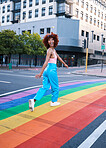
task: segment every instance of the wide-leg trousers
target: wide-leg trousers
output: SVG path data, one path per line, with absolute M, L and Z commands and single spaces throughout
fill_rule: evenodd
M 57 102 L 59 93 L 58 79 L 57 74 L 57 65 L 53 63 L 48 63 L 48 64 L 43 73 L 43 87 L 39 89 L 35 97 L 34 98 L 34 99 L 39 100 L 43 97 L 45 93 L 50 87 L 51 85 L 52 100 L 51 98 L 52 102 Z

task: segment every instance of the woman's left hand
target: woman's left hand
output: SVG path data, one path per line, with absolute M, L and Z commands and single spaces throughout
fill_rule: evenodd
M 65 62 L 64 66 L 67 68 L 68 68 L 68 66 Z
M 38 74 L 34 77 L 37 78 L 39 78 L 43 75 L 39 74 Z

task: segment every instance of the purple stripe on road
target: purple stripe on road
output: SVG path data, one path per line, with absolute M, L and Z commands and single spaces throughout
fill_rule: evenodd
M 37 91 L 40 89 L 38 88 L 34 89 L 33 89 L 22 92 L 16 94 L 10 95 L 3 97 L 0 98 L 0 104 L 3 103 L 17 99 L 28 96 L 29 95 L 31 95 L 37 93 Z M 60 84 L 59 87 L 68 86 L 69 85 L 80 84 L 86 82 L 91 82 L 95 81 L 93 82 L 98 81 L 102 81 L 100 80 L 91 80 L 89 81 L 83 81 L 68 83 Z M 102 78 L 102 80 L 103 80 L 103 79 Z

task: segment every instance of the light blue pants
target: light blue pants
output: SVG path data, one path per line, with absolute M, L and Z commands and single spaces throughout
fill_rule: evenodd
M 43 97 L 45 93 L 50 87 L 51 85 L 52 100 L 52 102 L 57 102 L 58 98 L 59 90 L 58 82 L 57 71 L 57 65 L 53 63 L 48 63 L 47 67 L 46 68 L 43 73 L 43 87 L 39 89 L 39 90 L 34 98 L 34 99 L 39 100 Z

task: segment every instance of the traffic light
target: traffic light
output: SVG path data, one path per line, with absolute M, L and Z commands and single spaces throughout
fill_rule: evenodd
M 82 40 L 82 45 L 83 49 L 86 49 L 86 39 Z

